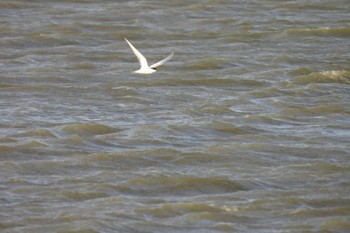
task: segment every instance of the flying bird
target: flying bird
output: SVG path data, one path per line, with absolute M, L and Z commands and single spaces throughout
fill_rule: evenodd
M 125 38 L 124 38 L 137 58 L 140 64 L 140 69 L 135 71 L 134 72 L 134 73 L 143 74 L 150 74 L 156 72 L 156 69 L 157 67 L 162 65 L 173 57 L 174 53 L 173 52 L 168 56 L 164 59 L 150 66 L 148 64 L 147 60 L 131 43 Z

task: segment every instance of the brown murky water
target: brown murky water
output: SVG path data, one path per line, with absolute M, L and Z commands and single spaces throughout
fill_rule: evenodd
M 323 1 L 233 1 L 156 1 L 17 1 L 3 0 L 0 4 L 0 232 L 24 232 L 220 232 L 348 232 L 350 228 L 350 65 L 350 6 L 347 0 Z M 125 36 L 153 63 L 175 51 L 175 57 L 153 75 L 142 76 L 131 73 L 139 67 L 136 59 L 125 42 Z

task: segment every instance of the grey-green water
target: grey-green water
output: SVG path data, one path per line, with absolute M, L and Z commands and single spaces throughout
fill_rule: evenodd
M 271 0 L 249 1 L 220 0 L 128 1 L 18 1 L 2 0 L 0 6 L 0 232 L 75 232 L 348 232 L 350 228 L 350 23 L 350 5 L 348 0 L 278 1 Z M 175 51 L 175 57 L 153 75 L 136 75 L 131 72 L 138 69 L 138 62 L 124 41 L 125 36 L 153 63 Z

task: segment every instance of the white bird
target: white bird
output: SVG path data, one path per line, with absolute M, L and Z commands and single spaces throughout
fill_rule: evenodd
M 147 60 L 132 44 L 125 38 L 124 38 L 130 47 L 133 52 L 136 56 L 141 66 L 139 70 L 134 71 L 134 73 L 145 74 L 150 74 L 156 72 L 156 67 L 157 67 L 163 64 L 172 58 L 174 54 L 173 52 L 168 56 L 164 59 L 150 66 L 148 64 Z

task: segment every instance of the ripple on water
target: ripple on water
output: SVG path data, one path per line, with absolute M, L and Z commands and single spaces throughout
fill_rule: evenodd
M 309 28 L 304 28 L 290 29 L 286 29 L 286 32 L 288 36 L 327 36 L 346 37 L 350 36 L 350 29 L 349 27 L 335 28 L 331 28 L 328 27 L 324 28 L 315 28 L 317 29 Z
M 228 179 L 220 178 L 204 178 L 189 176 L 177 176 L 168 177 L 164 176 L 158 177 L 153 177 L 135 178 L 128 181 L 122 186 L 124 191 L 132 195 L 153 196 L 171 196 L 175 195 L 178 196 L 205 195 L 214 194 L 231 193 L 248 190 L 246 186 L 237 181 L 232 181 Z
M 63 126 L 62 131 L 66 133 L 67 134 L 75 134 L 85 136 L 99 135 L 115 133 L 115 132 L 119 132 L 120 130 L 116 128 L 102 124 L 81 123 L 80 123 L 72 123 L 74 124 L 70 124 Z
M 301 84 L 320 83 L 333 83 L 346 84 L 350 84 L 350 73 L 349 71 L 341 70 L 337 71 L 335 70 L 333 71 L 313 72 L 309 74 L 298 76 L 294 78 L 293 77 L 293 82 L 297 84 Z

